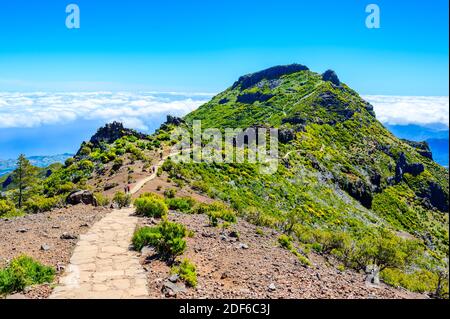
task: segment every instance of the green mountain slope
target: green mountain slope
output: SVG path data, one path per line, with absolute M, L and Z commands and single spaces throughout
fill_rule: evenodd
M 306 243 L 320 242 L 321 232 L 330 233 L 341 231 L 357 241 L 369 233 L 377 233 L 380 227 L 387 227 L 402 237 L 417 238 L 426 246 L 426 256 L 432 256 L 437 260 L 448 258 L 448 231 L 449 187 L 448 171 L 430 159 L 430 151 L 426 143 L 414 143 L 396 138 L 376 118 L 372 106 L 346 85 L 340 82 L 334 72 L 328 71 L 322 75 L 312 72 L 300 65 L 273 68 L 242 77 L 231 87 L 216 96 L 210 101 L 184 118 L 188 126 L 195 120 L 202 120 L 202 128 L 243 128 L 264 126 L 278 128 L 280 140 L 280 158 L 278 170 L 275 175 L 261 175 L 254 164 L 222 164 L 188 163 L 167 165 L 167 170 L 175 177 L 188 180 L 192 186 L 228 203 L 244 216 L 257 223 L 280 228 L 293 229 L 300 240 Z

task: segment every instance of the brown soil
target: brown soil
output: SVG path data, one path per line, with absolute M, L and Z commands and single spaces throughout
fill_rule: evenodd
M 264 235 L 257 235 L 257 227 L 242 220 L 223 232 L 220 228 L 209 227 L 206 216 L 200 215 L 178 214 L 171 211 L 170 220 L 180 222 L 196 233 L 193 238 L 187 238 L 187 251 L 180 259 L 187 257 L 196 264 L 198 276 L 198 286 L 194 288 L 188 288 L 186 293 L 178 293 L 177 298 L 311 298 L 318 299 L 387 298 L 426 298 L 425 295 L 408 292 L 402 289 L 398 289 L 382 284 L 376 288 L 366 287 L 364 274 L 350 270 L 340 271 L 335 267 L 339 264 L 328 261 L 323 257 L 314 253 L 308 254 L 313 266 L 309 267 L 302 266 L 294 255 L 277 244 L 278 233 L 269 229 L 263 229 Z M 148 283 L 151 298 L 166 298 L 162 290 L 164 282 L 169 276 L 170 266 L 151 255 L 149 258 L 141 257 L 144 268 L 148 271 Z M 239 239 L 237 240 L 229 236 L 231 230 L 239 232 Z M 141 224 L 150 224 L 155 221 L 143 218 Z M 248 245 L 248 249 L 240 248 L 241 244 Z M 269 290 L 271 284 L 275 285 L 275 289 Z
M 5 266 L 9 260 L 23 254 L 30 256 L 42 263 L 46 265 L 53 266 L 61 272 L 68 263 L 77 240 L 78 239 L 61 239 L 61 234 L 66 233 L 79 237 L 79 235 L 87 232 L 90 226 L 103 217 L 109 212 L 109 209 L 82 205 L 77 205 L 71 207 L 54 210 L 46 213 L 30 215 L 9 219 L 0 219 L 0 267 Z M 25 295 L 30 298 L 45 298 L 51 293 L 51 289 L 50 285 L 43 285 L 27 290 Z M 48 250 L 42 249 L 43 244 L 47 246 Z

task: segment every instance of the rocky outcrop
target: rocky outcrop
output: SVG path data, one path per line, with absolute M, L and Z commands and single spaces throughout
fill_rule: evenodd
M 172 124 L 176 126 L 178 126 L 184 123 L 185 123 L 183 119 L 179 117 L 168 115 L 167 116 L 166 124 Z
M 286 124 L 287 123 L 296 125 L 297 124 L 305 125 L 307 122 L 308 121 L 299 114 L 297 116 L 297 114 L 295 115 L 290 117 L 284 118 L 282 120 L 282 124 Z
M 282 143 L 287 143 L 291 141 L 295 138 L 295 134 L 293 129 L 280 129 L 279 132 L 279 141 Z
M 433 159 L 431 150 L 428 143 L 426 141 L 420 142 L 412 141 L 404 139 L 401 140 L 406 143 L 416 149 L 417 152 L 424 157 L 428 158 L 432 160 Z
M 77 190 L 79 191 L 74 191 L 68 195 L 66 199 L 66 203 L 72 205 L 82 204 L 89 205 L 97 206 L 97 201 L 93 193 L 87 190 Z
M 397 161 L 395 171 L 395 181 L 396 183 L 400 183 L 402 181 L 404 173 L 408 173 L 414 176 L 418 175 L 424 171 L 424 165 L 421 163 L 415 163 L 409 164 L 404 153 L 401 153 Z
M 272 67 L 258 72 L 242 76 L 233 84 L 232 89 L 236 88 L 236 87 L 240 86 L 241 90 L 244 90 L 256 84 L 264 79 L 269 80 L 276 79 L 284 75 L 295 73 L 301 71 L 310 70 L 306 66 L 299 64 L 293 64 L 289 65 L 285 65 Z
M 272 98 L 275 95 L 269 94 L 265 94 L 261 92 L 256 92 L 254 93 L 246 93 L 242 94 L 237 97 L 237 102 L 249 104 L 252 104 L 257 101 L 262 102 L 264 102 Z
M 116 122 L 106 124 L 104 127 L 99 128 L 97 132 L 91 137 L 90 142 L 96 147 L 100 146 L 103 143 L 107 143 L 109 144 L 124 136 L 134 136 L 140 139 L 144 139 L 148 137 L 147 136 L 132 129 L 124 128 L 123 124 L 115 121 Z
M 330 124 L 334 124 L 337 122 L 342 122 L 350 119 L 354 115 L 355 111 L 351 109 L 349 103 L 343 101 L 334 93 L 330 92 L 326 92 L 319 95 L 317 100 L 319 105 L 325 108 L 329 111 L 335 113 L 336 115 L 334 119 Z
M 371 209 L 372 205 L 373 196 L 371 187 L 365 183 L 360 179 L 353 181 L 346 178 L 342 178 L 338 180 L 338 182 L 341 188 L 347 192 L 347 193 L 362 204 L 365 207 Z
M 449 198 L 447 193 L 443 189 L 440 185 L 434 182 L 429 182 L 428 187 L 420 192 L 418 196 L 424 199 L 428 204 L 442 212 L 449 213 Z
M 331 70 L 326 70 L 322 75 L 322 80 L 324 81 L 328 81 L 332 83 L 337 86 L 340 86 L 340 82 L 341 83 L 335 71 Z
M 364 106 L 368 113 L 374 117 L 375 119 L 376 115 L 373 107 L 373 105 L 366 101 L 365 102 Z

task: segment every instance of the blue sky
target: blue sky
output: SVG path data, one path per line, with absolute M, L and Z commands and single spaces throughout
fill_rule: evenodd
M 321 72 L 328 68 L 335 69 L 341 79 L 362 94 L 413 95 L 448 95 L 448 2 L 443 0 L 425 1 L 344 0 L 340 1 L 256 0 L 239 1 L 233 0 L 222 1 L 200 0 L 142 1 L 44 0 L 34 1 L 16 0 L 0 2 L 0 91 L 16 91 L 139 90 L 218 92 L 230 85 L 238 76 L 274 65 L 296 62 L 308 65 L 312 70 Z M 71 31 L 65 27 L 65 6 L 71 2 L 79 5 L 81 13 L 81 29 Z M 377 3 L 381 10 L 381 29 L 367 29 L 365 25 L 365 6 L 370 3 Z
M 47 155 L 76 151 L 81 141 L 89 138 L 101 124 L 114 120 L 124 121 L 126 126 L 149 132 L 158 127 L 168 113 L 182 116 L 211 98 L 207 93 L 219 92 L 230 86 L 239 76 L 279 64 L 300 63 L 319 73 L 333 68 L 342 80 L 374 104 L 377 116 L 385 125 L 410 127 L 408 134 L 423 136 L 417 126 L 438 136 L 448 136 L 449 81 L 448 64 L 448 1 L 363 0 L 304 0 L 166 0 L 129 0 L 125 1 L 97 0 L 16 0 L 0 1 L 0 159 L 16 157 L 20 152 L 29 155 Z M 72 2 L 78 4 L 81 12 L 81 29 L 67 30 L 65 7 Z M 376 3 L 381 9 L 381 29 L 366 29 L 366 5 Z M 160 92 L 179 92 L 174 95 Z M 402 127 L 396 132 L 406 132 Z

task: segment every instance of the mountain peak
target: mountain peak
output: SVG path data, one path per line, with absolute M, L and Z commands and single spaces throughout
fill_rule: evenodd
M 291 64 L 289 65 L 281 65 L 272 67 L 253 73 L 242 76 L 233 84 L 232 88 L 234 89 L 240 85 L 242 90 L 246 89 L 256 84 L 264 79 L 269 80 L 276 79 L 282 76 L 302 71 L 307 71 L 310 69 L 304 65 L 298 64 Z
M 114 122 L 106 124 L 106 125 L 98 129 L 96 133 L 91 137 L 90 142 L 95 145 L 99 145 L 103 142 L 108 143 L 112 143 L 116 140 L 124 136 L 131 135 L 135 136 L 139 138 L 145 138 L 146 135 L 131 129 L 125 128 L 121 122 L 114 121 Z
M 328 81 L 338 86 L 340 85 L 340 81 L 337 75 L 334 70 L 328 69 L 322 75 L 322 80 L 324 81 Z

